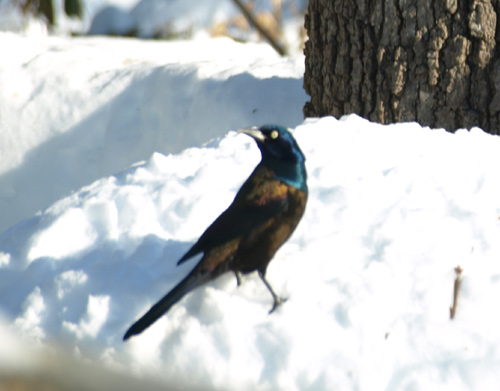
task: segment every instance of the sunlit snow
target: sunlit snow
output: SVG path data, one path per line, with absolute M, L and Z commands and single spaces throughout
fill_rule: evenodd
M 303 57 L 280 58 L 266 45 L 237 43 L 226 39 L 165 42 L 96 38 L 26 37 L 2 32 L 0 43 L 15 54 L 0 59 L 0 215 L 0 310 L 2 317 L 0 339 L 0 374 L 44 361 L 26 347 L 56 348 L 79 360 L 147 379 L 201 389 L 242 390 L 496 390 L 500 381 L 500 330 L 497 312 L 500 284 L 500 139 L 477 128 L 450 133 L 412 123 L 382 126 L 355 116 L 302 120 L 302 107 L 307 98 L 302 88 Z M 307 158 L 309 199 L 305 215 L 291 239 L 282 247 L 268 268 L 268 277 L 276 291 L 289 300 L 270 316 L 271 297 L 256 275 L 246 275 L 240 288 L 231 273 L 189 294 L 143 334 L 123 343 L 122 336 L 130 325 L 191 270 L 195 261 L 176 266 L 177 261 L 212 221 L 230 204 L 237 190 L 259 161 L 259 151 L 251 139 L 234 131 L 240 127 L 271 122 L 290 126 Z M 457 265 L 463 269 L 455 319 L 450 319 Z

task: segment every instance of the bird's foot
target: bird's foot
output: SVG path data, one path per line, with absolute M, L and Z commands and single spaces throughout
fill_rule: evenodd
M 269 310 L 269 314 L 273 313 L 280 305 L 287 301 L 287 298 L 282 298 L 278 296 L 273 296 L 274 302 L 272 307 L 270 311 Z
M 269 283 L 266 279 L 265 276 L 265 272 L 259 270 L 258 273 L 259 276 L 271 294 L 273 298 L 274 304 L 273 302 L 273 306 L 269 312 L 269 314 L 273 313 L 276 309 L 279 306 L 285 302 L 288 299 L 279 297 L 274 291 Z

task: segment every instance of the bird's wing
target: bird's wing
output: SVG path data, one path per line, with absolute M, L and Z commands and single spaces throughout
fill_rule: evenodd
M 181 259 L 178 264 L 182 263 L 198 253 L 206 251 L 249 233 L 252 229 L 261 225 L 285 208 L 288 203 L 287 196 L 279 198 L 266 199 L 264 204 L 260 204 L 262 197 L 249 202 L 236 201 L 212 223 L 196 243 Z M 166 312 L 188 292 L 214 277 L 212 273 L 201 273 L 195 267 L 191 273 L 157 303 L 144 315 L 128 329 L 124 337 L 124 341 L 132 336 L 140 333 L 147 328 Z
M 277 197 L 267 198 L 263 203 L 262 198 L 258 199 L 254 199 L 248 202 L 235 202 L 210 225 L 200 238 L 186 254 L 178 261 L 178 265 L 184 262 L 193 256 L 201 252 L 205 252 L 232 240 L 250 233 L 251 230 L 263 224 L 286 208 L 288 204 L 287 194 L 283 194 Z

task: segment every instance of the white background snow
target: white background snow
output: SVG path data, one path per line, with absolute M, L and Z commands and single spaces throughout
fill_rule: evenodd
M 1 32 L 0 45 L 8 55 L 0 58 L 0 274 L 0 376 L 21 370 L 34 358 L 27 345 L 59 350 L 79 360 L 146 379 L 195 389 L 310 390 L 497 390 L 500 383 L 500 147 L 499 139 L 477 128 L 450 133 L 413 124 L 381 126 L 354 116 L 303 120 L 301 107 L 308 98 L 302 88 L 303 56 L 280 58 L 268 45 L 202 37 L 187 41 L 162 42 L 98 37 L 75 38 Z M 289 300 L 270 316 L 271 297 L 255 275 L 245 276 L 241 287 L 230 274 L 189 294 L 148 330 L 124 344 L 122 337 L 128 327 L 187 273 L 193 262 L 177 267 L 176 262 L 227 205 L 260 158 L 253 140 L 233 131 L 241 127 L 271 122 L 291 127 L 306 156 L 310 194 L 305 215 L 296 232 L 271 263 L 267 274 L 277 292 Z M 456 317 L 450 320 L 456 266 L 464 268 Z

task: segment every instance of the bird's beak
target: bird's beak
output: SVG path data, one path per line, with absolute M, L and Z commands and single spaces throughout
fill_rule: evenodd
M 240 129 L 238 129 L 238 132 L 246 134 L 258 141 L 263 142 L 265 141 L 265 137 L 263 133 L 259 128 L 254 126 L 255 127 Z

